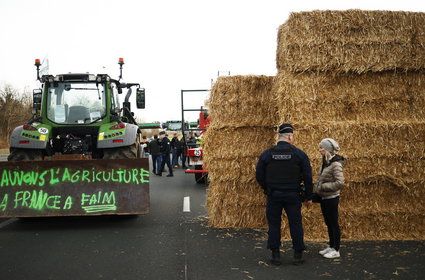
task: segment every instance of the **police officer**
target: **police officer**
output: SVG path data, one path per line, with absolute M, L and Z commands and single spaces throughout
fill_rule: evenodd
M 173 177 L 173 172 L 170 160 L 171 145 L 170 141 L 166 135 L 165 131 L 161 131 L 159 134 L 160 142 L 160 150 L 162 158 L 162 162 L 158 172 L 157 175 L 162 176 L 162 172 L 166 163 L 169 170 L 169 175 L 168 173 L 167 177 Z
M 260 157 L 256 169 L 256 178 L 267 197 L 266 215 L 268 223 L 268 237 L 267 248 L 272 251 L 272 256 L 271 263 L 275 265 L 281 265 L 280 257 L 281 225 L 282 208 L 284 209 L 288 218 L 294 253 L 293 265 L 303 264 L 302 253 L 305 250 L 301 211 L 302 201 L 305 200 L 307 204 L 311 204 L 312 184 L 312 175 L 310 161 L 308 157 L 303 151 L 291 144 L 294 142 L 293 126 L 289 124 L 283 124 L 279 126 L 277 145 L 265 150 Z M 302 183 L 304 183 L 304 191 L 302 194 Z

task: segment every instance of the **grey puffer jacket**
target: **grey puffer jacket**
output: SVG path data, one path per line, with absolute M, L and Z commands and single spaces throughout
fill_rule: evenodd
M 344 182 L 343 167 L 345 164 L 346 160 L 343 156 L 335 155 L 328 164 L 324 162 L 321 167 L 317 181 L 315 185 L 315 192 L 321 197 L 336 195 L 340 195 L 340 191 L 344 186 Z

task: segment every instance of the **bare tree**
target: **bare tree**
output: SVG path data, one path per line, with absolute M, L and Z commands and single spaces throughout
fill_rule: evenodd
M 32 105 L 30 92 L 23 90 L 25 91 L 20 92 L 16 89 L 9 85 L 4 85 L 0 90 L 0 127 L 1 137 L 2 142 L 8 142 L 10 137 L 11 133 L 15 127 L 26 123 L 31 117 L 31 111 Z

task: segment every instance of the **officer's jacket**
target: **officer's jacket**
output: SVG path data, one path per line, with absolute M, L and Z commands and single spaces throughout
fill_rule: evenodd
M 169 154 L 171 151 L 171 145 L 170 140 L 166 137 L 165 137 L 161 140 L 160 145 L 160 152 L 163 154 Z
M 294 191 L 299 192 L 301 182 L 304 182 L 305 192 L 305 198 L 310 199 L 312 191 L 312 172 L 309 158 L 303 151 L 292 145 L 284 141 L 279 141 L 277 145 L 264 151 L 260 156 L 256 169 L 256 178 L 261 187 L 265 190 Z M 276 160 L 282 160 L 281 170 L 277 170 L 276 167 L 270 168 L 271 163 L 275 165 Z M 275 153 L 276 150 L 284 150 L 289 151 L 290 156 L 284 153 L 281 155 Z M 291 160 L 291 164 L 284 165 L 285 160 Z M 270 172 L 282 174 L 275 176 L 270 176 Z M 280 182 L 276 181 L 276 178 L 282 178 Z

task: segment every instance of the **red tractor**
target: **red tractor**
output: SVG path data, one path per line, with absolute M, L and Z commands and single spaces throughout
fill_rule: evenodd
M 183 97 L 185 92 L 205 92 L 210 90 L 181 90 L 182 110 L 182 123 L 186 122 L 184 121 L 184 113 L 190 111 L 200 111 L 199 115 L 198 124 L 197 128 L 193 128 L 182 126 L 182 133 L 184 141 L 184 155 L 189 158 L 189 165 L 195 167 L 192 169 L 187 169 L 184 173 L 191 173 L 195 174 L 195 179 L 197 183 L 202 184 L 207 183 L 207 177 L 208 171 L 204 168 L 203 161 L 203 151 L 201 146 L 202 134 L 205 132 L 209 125 L 210 121 L 207 108 L 203 107 L 199 109 L 184 109 L 184 101 Z

